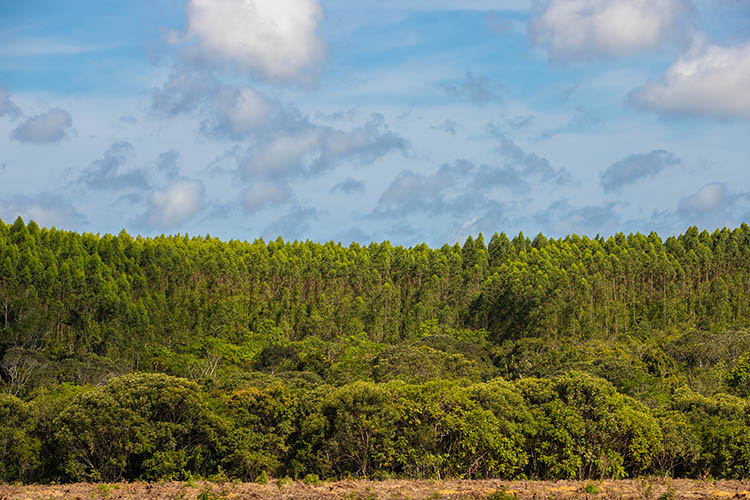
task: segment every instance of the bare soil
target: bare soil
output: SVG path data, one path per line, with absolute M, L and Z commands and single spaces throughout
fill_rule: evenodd
M 678 480 L 657 478 L 611 481 L 521 481 L 477 480 L 430 481 L 392 480 L 377 481 L 355 480 L 306 484 L 299 482 L 270 481 L 264 485 L 252 483 L 221 483 L 197 482 L 121 483 L 103 484 L 83 483 L 59 485 L 0 485 L 0 500 L 40 500 L 63 499 L 87 500 L 96 499 L 141 500 L 227 500 L 234 499 L 279 500 L 372 500 L 379 499 L 408 500 L 429 500 L 452 499 L 534 500 L 549 499 L 563 500 L 580 499 L 590 500 L 619 499 L 671 500 L 686 499 L 750 499 L 750 480 L 740 481 L 721 480 L 715 481 Z

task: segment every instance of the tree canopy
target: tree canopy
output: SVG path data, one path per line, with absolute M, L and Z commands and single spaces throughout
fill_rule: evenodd
M 493 234 L 487 245 L 482 234 L 457 245 L 401 247 L 385 242 L 368 245 L 282 241 L 224 242 L 209 236 L 176 235 L 153 238 L 84 234 L 45 228 L 19 220 L 0 224 L 0 411 L 0 481 L 51 481 L 179 478 L 223 474 L 250 480 L 265 474 L 299 476 L 568 478 L 627 477 L 655 473 L 692 477 L 748 477 L 750 464 L 750 226 L 706 232 L 693 227 L 677 237 L 635 234 L 593 238 L 571 235 L 561 239 Z

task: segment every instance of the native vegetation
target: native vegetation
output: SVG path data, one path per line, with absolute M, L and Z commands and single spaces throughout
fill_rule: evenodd
M 42 228 L 18 219 L 12 224 L 0 223 L 0 375 L 0 480 L 38 482 L 227 478 L 264 481 L 269 477 L 324 478 L 359 477 L 599 479 L 658 474 L 686 477 L 750 477 L 750 226 L 707 232 L 694 228 L 663 241 L 656 233 L 555 239 L 494 234 L 487 244 L 482 235 L 440 248 L 302 242 L 222 241 L 211 237 L 166 236 L 155 238 L 85 234 Z

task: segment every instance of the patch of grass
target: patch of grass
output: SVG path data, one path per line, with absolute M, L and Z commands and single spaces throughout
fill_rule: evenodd
M 196 500 L 227 500 L 227 497 L 214 493 L 210 489 L 206 489 L 199 493 Z
M 195 480 L 192 476 L 191 474 L 188 474 L 186 481 L 184 483 L 185 486 L 189 488 L 198 488 L 197 484 Z
M 583 491 L 588 494 L 593 495 L 600 493 L 600 489 L 599 488 L 595 483 L 591 482 L 589 483 L 588 483 L 583 487 Z
M 304 484 L 309 485 L 319 485 L 321 482 L 318 475 L 316 474 L 307 474 L 302 480 Z
M 290 478 L 287 477 L 283 478 L 279 478 L 276 480 L 276 484 L 279 488 L 283 488 L 284 486 L 292 483 L 294 481 Z
M 218 466 L 218 469 L 216 473 L 208 477 L 208 480 L 215 483 L 224 483 L 229 482 L 230 479 L 225 472 L 221 466 Z
M 492 493 L 486 497 L 486 500 L 516 500 L 516 495 L 509 493 L 503 488 Z
M 118 486 L 105 483 L 101 483 L 96 486 L 97 491 L 101 497 L 108 497 L 111 491 L 118 488 L 116 487 Z

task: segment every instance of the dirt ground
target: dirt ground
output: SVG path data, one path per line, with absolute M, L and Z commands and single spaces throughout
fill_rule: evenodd
M 688 499 L 750 499 L 750 481 L 702 481 L 649 478 L 636 480 L 606 481 L 508 481 L 485 480 L 479 481 L 417 481 L 399 480 L 371 481 L 357 480 L 306 484 L 299 482 L 270 481 L 264 485 L 252 483 L 232 483 L 182 482 L 94 484 L 88 483 L 42 486 L 0 485 L 0 500 L 102 499 L 135 500 L 225 500 L 236 499 L 279 500 L 310 500 L 314 499 L 337 500 L 360 500 L 391 499 L 395 500 L 484 499 L 498 500 L 585 499 L 623 499 L 667 500 Z

